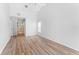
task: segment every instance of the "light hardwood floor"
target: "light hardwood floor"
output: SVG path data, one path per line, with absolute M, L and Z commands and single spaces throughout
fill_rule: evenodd
M 21 36 L 13 37 L 11 39 L 8 43 L 4 49 L 2 53 L 2 55 L 79 55 L 79 52 L 67 47 L 52 41 L 39 36 L 34 36 L 26 38 L 24 36 L 20 35 Z

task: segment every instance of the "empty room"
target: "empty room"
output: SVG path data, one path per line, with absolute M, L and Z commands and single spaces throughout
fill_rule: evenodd
M 1 23 L 0 28 L 0 54 L 3 55 L 79 55 L 79 3 L 0 3 L 0 25 Z

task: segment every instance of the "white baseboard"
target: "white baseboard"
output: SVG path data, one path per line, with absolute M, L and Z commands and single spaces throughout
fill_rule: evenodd
M 46 36 L 39 34 L 38 35 L 40 36 L 53 41 L 58 43 L 62 45 L 70 48 L 74 50 L 79 51 L 79 49 L 72 47 L 69 45 L 61 41 L 54 40 L 58 38 L 53 37 L 55 38 L 53 38 Z
M 9 37 L 3 46 L 0 51 L 0 55 L 4 49 L 9 41 L 10 39 L 10 37 Z

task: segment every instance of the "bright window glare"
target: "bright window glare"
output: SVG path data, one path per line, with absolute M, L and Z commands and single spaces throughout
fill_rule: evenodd
M 41 21 L 39 22 L 38 23 L 38 32 L 42 33 L 41 32 L 41 25 L 42 25 Z

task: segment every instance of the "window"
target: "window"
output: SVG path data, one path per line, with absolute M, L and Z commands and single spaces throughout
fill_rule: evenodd
M 38 23 L 38 32 L 42 33 L 41 32 L 41 28 L 42 22 L 40 20 Z

